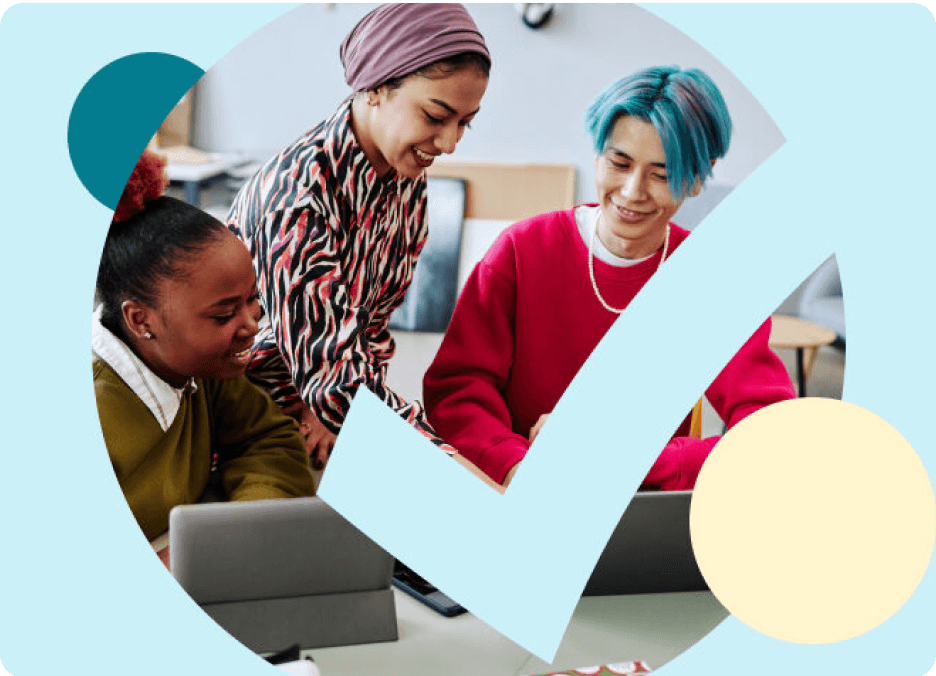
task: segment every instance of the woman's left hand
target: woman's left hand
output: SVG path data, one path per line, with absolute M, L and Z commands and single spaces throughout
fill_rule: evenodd
M 337 435 L 331 432 L 308 407 L 304 405 L 300 424 L 299 422 L 300 431 L 305 441 L 306 448 L 313 469 L 318 470 L 324 469 L 334 446 Z
M 283 412 L 296 420 L 308 454 L 311 466 L 315 471 L 324 469 L 336 441 L 336 435 L 323 425 L 319 419 L 304 402 L 284 408 Z
M 531 429 L 529 435 L 529 440 L 531 444 L 532 444 L 539 432 L 543 425 L 546 421 L 550 414 L 546 413 L 541 415 L 537 421 Z

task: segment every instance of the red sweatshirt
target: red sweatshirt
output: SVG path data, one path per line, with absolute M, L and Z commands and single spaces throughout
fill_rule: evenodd
M 424 379 L 424 401 L 430 423 L 444 439 L 496 481 L 501 483 L 510 469 L 524 457 L 529 447 L 528 434 L 542 413 L 550 413 L 579 369 L 618 316 L 602 307 L 592 290 L 587 267 L 588 249 L 577 228 L 573 210 L 540 215 L 515 224 L 502 233 L 467 281 L 442 344 Z M 768 348 L 769 319 L 749 339 L 706 391 L 706 397 L 729 428 L 751 413 L 767 405 L 796 396 L 782 361 Z M 703 462 L 719 438 L 697 439 L 687 437 L 690 422 L 687 416 L 644 480 L 643 487 L 673 490 L 692 488 Z M 660 253 L 629 267 L 615 267 L 595 258 L 595 275 L 602 295 L 612 307 L 626 307 L 659 266 Z M 671 224 L 668 256 L 690 233 Z

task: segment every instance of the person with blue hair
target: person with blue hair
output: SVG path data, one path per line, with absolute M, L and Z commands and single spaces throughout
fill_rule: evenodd
M 728 150 L 732 127 L 731 119 L 721 93 L 708 76 L 698 69 L 680 70 L 673 67 L 656 67 L 639 72 L 615 82 L 597 97 L 586 113 L 586 126 L 599 156 L 604 152 L 616 122 L 624 115 L 651 124 L 658 135 L 668 162 L 666 177 L 671 195 L 680 202 L 688 196 L 698 193 L 702 185 L 711 175 L 715 161 L 723 158 Z
M 690 233 L 669 221 L 685 199 L 700 193 L 716 162 L 728 152 L 732 124 L 724 99 L 713 81 L 701 70 L 658 67 L 641 70 L 610 85 L 589 106 L 585 120 L 595 148 L 597 203 L 532 217 L 505 230 L 471 274 L 463 290 L 442 345 L 424 379 L 424 400 L 430 423 L 444 439 L 499 484 L 508 485 L 544 421 L 596 345 L 644 285 Z M 761 407 L 796 396 L 783 362 L 768 347 L 769 319 L 746 342 L 704 393 L 729 428 Z M 692 489 L 702 464 L 719 437 L 691 437 L 688 414 L 644 479 L 643 487 L 667 490 Z

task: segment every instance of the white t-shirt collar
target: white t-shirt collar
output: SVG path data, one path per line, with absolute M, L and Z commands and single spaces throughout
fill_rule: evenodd
M 575 208 L 574 212 L 577 228 L 587 248 L 590 243 L 592 235 L 595 231 L 600 213 L 600 206 L 580 205 Z M 610 265 L 617 267 L 626 267 L 640 263 L 652 257 L 655 253 L 639 259 L 629 259 L 617 256 L 606 247 L 597 236 L 594 248 L 594 254 L 596 258 Z

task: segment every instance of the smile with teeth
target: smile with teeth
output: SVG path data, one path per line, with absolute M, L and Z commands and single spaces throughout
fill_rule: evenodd
M 248 361 L 251 355 L 252 351 L 252 347 L 249 347 L 239 352 L 233 353 L 232 356 L 235 360 L 240 362 L 244 362 Z
M 627 221 L 637 221 L 649 215 L 649 214 L 642 212 L 634 211 L 618 205 L 615 205 L 617 211 L 621 218 Z
M 425 163 L 432 163 L 435 157 L 434 155 L 429 154 L 422 151 L 417 148 L 414 148 L 414 151 L 418 159 Z

